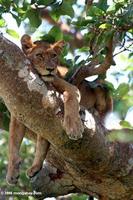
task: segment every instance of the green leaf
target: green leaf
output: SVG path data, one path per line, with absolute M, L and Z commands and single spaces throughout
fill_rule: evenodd
M 114 92 L 115 90 L 114 86 L 111 82 L 107 81 L 106 80 L 104 84 L 103 82 L 104 87 L 108 89 L 109 91 Z
M 85 194 L 79 195 L 75 194 L 72 195 L 72 200 L 85 200 L 89 197 Z
M 98 5 L 97 3 L 97 7 L 104 11 L 106 11 L 109 6 L 108 7 L 107 0 L 99 0 Z
M 116 3 L 115 7 L 116 11 L 117 11 L 124 6 L 122 5 L 124 4 L 117 2 L 119 3 Z
M 116 91 L 116 93 L 117 97 L 121 98 L 126 95 L 129 91 L 129 85 L 127 83 L 124 83 L 120 84 Z
M 68 42 L 73 39 L 73 36 L 72 35 L 64 34 L 63 37 L 63 41 L 64 39 L 67 43 Z
M 123 128 L 132 128 L 131 124 L 127 121 L 123 120 L 122 121 L 121 119 L 120 124 Z
M 63 1 L 63 2 L 59 7 L 58 5 L 58 9 L 57 7 L 54 12 L 56 12 L 56 14 L 60 16 L 61 15 L 67 15 L 71 17 L 72 19 L 74 16 L 74 11 L 71 4 L 67 1 Z
M 5 27 L 6 25 L 6 23 L 4 19 L 0 19 L 0 27 Z
M 63 38 L 63 33 L 62 32 L 57 30 L 54 28 L 52 28 L 49 32 L 49 33 L 42 36 L 41 35 L 41 40 L 43 40 L 50 43 L 53 43 L 59 40 L 64 40 L 62 39 L 66 40 Z
M 48 34 L 44 34 L 46 35 L 41 36 L 41 40 L 51 43 L 54 43 L 55 42 L 55 38 L 52 36 Z
M 0 15 L 1 15 L 5 12 L 5 8 L 1 6 L 0 7 Z
M 78 20 L 78 21 L 71 23 L 77 26 L 78 27 L 84 28 L 85 27 L 89 25 L 89 24 L 93 24 L 97 21 L 91 17 L 90 18 L 90 19 L 81 18 L 81 16 Z
M 104 30 L 103 30 L 96 39 L 97 39 L 97 44 L 99 45 L 103 44 L 102 45 L 107 43 L 114 33 L 114 30 L 110 30 L 109 32 L 109 30 L 105 32 Z
M 98 27 L 101 29 L 110 29 L 112 27 L 111 24 L 105 23 L 103 24 L 102 24 Z
M 7 29 L 6 32 L 13 37 L 17 39 L 19 39 L 19 35 L 15 30 L 11 29 Z
M 133 56 L 133 52 L 129 53 L 129 58 L 132 58 Z M 133 69 L 132 68 L 132 70 L 133 70 Z
M 95 6 L 91 6 L 88 11 L 87 14 L 87 15 L 92 16 L 100 16 L 104 15 L 104 11 L 99 8 Z
M 71 4 L 69 2 L 65 1 L 62 2 L 64 3 L 62 3 L 60 8 L 63 15 L 67 15 L 71 17 L 72 19 L 74 16 L 74 11 Z
M 16 4 L 20 3 L 19 2 L 19 0 L 14 0 L 13 2 Z
M 10 0 L 2 0 L 0 1 L 0 5 L 2 5 L 5 9 L 7 13 L 10 9 L 12 0 L 11 2 L 11 0 Z
M 55 41 L 62 40 L 63 38 L 63 34 L 59 27 L 55 26 L 53 27 L 52 27 L 48 34 L 54 38 L 55 38 Z
M 107 138 L 109 141 L 113 141 L 128 142 L 132 142 L 133 140 L 133 134 L 131 133 L 127 133 L 122 130 L 118 130 L 120 131 L 116 131 L 110 132 L 112 133 L 108 135 Z
M 16 20 L 18 26 L 20 26 L 21 22 L 21 19 L 17 16 L 15 14 L 11 13 L 13 18 Z
M 56 2 L 54 1 L 56 0 L 38 0 L 37 3 L 37 4 L 42 5 L 48 6 Z M 36 1 L 35 0 L 35 2 L 36 2 Z
M 41 22 L 42 22 L 39 16 L 39 14 L 37 10 L 33 9 L 29 9 L 26 14 L 26 17 L 29 18 L 29 19 L 31 26 L 36 28 L 40 26 Z
M 44 34 L 46 35 L 41 36 L 41 40 L 51 43 L 54 43 L 55 42 L 55 38 L 52 36 L 48 34 Z
M 45 35 L 41 37 L 41 39 L 48 42 L 53 43 L 59 40 L 62 40 L 63 38 L 63 34 L 59 27 L 55 26 L 53 27 L 52 27 L 48 33 L 49 34 L 45 34 Z
M 89 47 L 84 46 L 78 50 L 80 51 L 78 52 L 81 52 L 88 53 L 90 49 Z
M 123 7 L 124 4 L 121 2 L 117 2 L 119 3 L 113 3 L 107 10 L 107 12 L 112 13 L 116 13 L 119 9 Z
M 133 67 L 132 63 L 128 65 L 124 70 L 124 71 L 128 71 L 132 73 L 133 69 Z M 133 60 L 130 61 L 133 62 Z M 132 55 L 133 57 L 133 52 Z
M 99 64 L 103 63 L 104 61 L 104 56 L 101 54 L 100 53 L 97 57 L 97 58 L 99 62 Z

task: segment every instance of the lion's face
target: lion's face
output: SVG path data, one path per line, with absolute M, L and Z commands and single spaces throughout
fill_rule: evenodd
M 41 44 L 36 44 L 36 46 L 31 50 L 29 54 L 27 54 L 27 55 L 34 67 L 41 76 L 42 77 L 44 81 L 53 81 L 54 77 L 57 72 L 57 67 L 59 63 L 58 60 L 58 56 L 55 50 L 49 45 L 43 44 L 43 43 Z
M 22 46 L 22 48 L 24 52 L 30 60 L 34 68 L 41 76 L 44 81 L 51 82 L 54 80 L 54 76 L 56 75 L 57 71 L 57 67 L 59 64 L 59 56 L 61 52 L 62 47 L 64 46 L 64 42 L 62 41 L 57 42 L 53 44 L 50 44 L 43 41 L 37 41 L 33 43 L 32 42 L 30 36 L 26 35 L 24 35 L 21 40 Z

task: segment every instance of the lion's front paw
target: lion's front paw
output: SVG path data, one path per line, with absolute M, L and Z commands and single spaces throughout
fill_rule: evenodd
M 71 116 L 66 116 L 64 119 L 63 125 L 66 132 L 69 138 L 73 140 L 77 140 L 81 138 L 82 138 L 82 133 L 84 132 L 84 128 L 81 120 L 78 116 L 78 118 L 73 118 L 72 116 L 70 117 Z
M 18 181 L 19 175 L 18 173 L 12 176 L 8 176 L 7 174 L 6 179 L 6 180 L 9 185 L 16 185 Z
M 34 176 L 41 170 L 42 166 L 35 164 L 37 165 L 34 165 L 30 168 L 27 170 L 27 175 L 30 179 L 31 178 Z
M 15 159 L 13 163 L 12 161 L 12 165 L 9 161 L 8 171 L 6 176 L 6 180 L 8 184 L 13 185 L 17 183 L 19 176 L 19 170 L 20 166 L 22 163 L 22 159 L 21 158 L 17 158 L 16 161 Z

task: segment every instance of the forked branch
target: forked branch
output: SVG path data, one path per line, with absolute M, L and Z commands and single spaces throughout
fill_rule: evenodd
M 71 76 L 70 82 L 77 86 L 79 84 L 87 77 L 95 75 L 98 75 L 106 73 L 106 72 L 110 67 L 112 62 L 113 56 L 113 35 L 109 41 L 108 40 L 107 49 L 107 53 L 105 58 L 102 64 L 98 65 L 99 64 L 97 58 L 92 59 L 92 61 L 87 65 L 81 67 L 76 71 L 72 77 Z

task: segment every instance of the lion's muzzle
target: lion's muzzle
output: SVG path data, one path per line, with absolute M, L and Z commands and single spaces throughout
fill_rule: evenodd
M 46 68 L 45 73 L 41 76 L 44 81 L 48 82 L 52 82 L 54 79 L 55 73 L 56 75 L 55 68 Z

